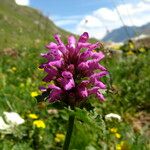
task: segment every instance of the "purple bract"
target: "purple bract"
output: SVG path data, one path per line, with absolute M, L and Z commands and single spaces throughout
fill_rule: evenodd
M 41 54 L 41 56 L 47 59 L 47 62 L 40 65 L 40 68 L 44 69 L 44 70 L 47 74 L 43 81 L 49 83 L 48 87 L 41 87 L 41 91 L 46 92 L 44 91 L 49 91 L 49 95 L 48 98 L 49 102 L 63 101 L 64 102 L 69 105 L 78 106 L 81 104 L 79 103 L 85 102 L 87 99 L 91 94 L 95 94 L 99 100 L 104 101 L 105 99 L 103 95 L 100 91 L 103 89 L 106 89 L 106 85 L 102 82 L 100 80 L 102 77 L 107 75 L 108 74 L 107 69 L 98 63 L 105 57 L 102 51 L 97 52 L 94 50 L 102 45 L 99 42 L 92 44 L 88 42 L 89 36 L 87 32 L 84 32 L 80 37 L 78 41 L 77 42 L 74 36 L 70 36 L 68 39 L 68 44 L 66 45 L 62 42 L 59 35 L 57 34 L 53 37 L 57 40 L 57 44 L 52 42 L 47 45 L 48 52 L 44 54 Z M 52 83 L 51 81 L 53 81 L 53 85 Z

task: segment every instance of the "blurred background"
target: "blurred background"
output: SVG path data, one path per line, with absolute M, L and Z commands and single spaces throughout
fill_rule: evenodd
M 41 81 L 45 74 L 42 69 L 38 69 L 39 64 L 44 61 L 40 56 L 40 53 L 46 52 L 45 45 L 54 40 L 53 35 L 58 32 L 61 36 L 63 41 L 67 43 L 67 38 L 71 33 L 77 37 L 84 32 L 89 32 L 91 42 L 101 41 L 104 47 L 100 49 L 105 53 L 106 57 L 102 63 L 107 67 L 110 72 L 110 76 L 103 79 L 109 89 L 105 92 L 106 102 L 100 104 L 94 96 L 90 98 L 90 110 L 77 110 L 77 117 L 70 148 L 70 150 L 150 150 L 150 143 L 149 139 L 150 135 L 150 50 L 150 0 L 56 0 L 0 0 L 0 149 L 5 150 L 58 150 L 62 148 L 66 131 L 66 123 L 68 119 L 69 110 L 63 109 L 57 105 L 52 105 L 42 102 L 37 104 L 35 97 L 40 94 L 38 87 L 45 84 Z M 112 113 L 119 115 L 121 120 L 112 115 L 108 121 L 105 116 Z

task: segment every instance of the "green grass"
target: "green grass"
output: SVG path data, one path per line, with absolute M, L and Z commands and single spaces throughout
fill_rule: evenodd
M 5 48 L 9 47 L 13 48 L 17 48 L 21 46 L 30 46 L 34 44 L 35 45 L 43 45 L 43 42 L 47 41 L 51 38 L 53 34 L 58 33 L 59 33 L 65 36 L 69 34 L 69 32 L 67 32 L 55 26 L 53 22 L 51 21 L 46 17 L 42 15 L 42 13 L 32 8 L 24 6 L 19 6 L 15 4 L 13 0 L 5 0 L 7 1 L 0 0 L 1 5 L 0 6 L 0 37 L 4 38 L 0 38 L 0 48 Z
M 141 111 L 149 113 L 149 93 L 150 71 L 149 67 L 150 57 L 150 53 L 148 52 L 144 54 L 130 56 L 119 59 L 111 58 L 106 58 L 105 64 L 110 72 L 111 76 L 112 86 L 110 90 L 114 92 L 106 94 L 107 101 L 101 104 L 97 99 L 91 98 L 91 103 L 97 109 L 95 110 L 96 116 L 99 115 L 103 118 L 95 120 L 92 117 L 94 113 L 89 121 L 89 116 L 87 111 L 82 117 L 82 111 L 81 113 L 76 121 L 76 124 L 74 129 L 73 138 L 71 144 L 71 149 L 77 149 L 82 150 L 90 148 L 101 149 L 109 149 L 112 145 L 114 148 L 116 144 L 122 141 L 126 141 L 128 149 L 139 150 L 143 149 L 144 150 L 148 150 L 148 135 L 144 134 L 149 130 L 147 126 L 148 122 L 146 122 L 145 126 L 142 126 L 140 130 L 136 132 L 133 126 L 132 117 L 136 116 Z M 47 112 L 48 109 L 51 109 L 52 105 L 47 105 L 46 108 L 40 109 L 35 99 L 30 96 L 32 91 L 38 91 L 38 87 L 43 84 L 41 80 L 45 73 L 37 69 L 38 65 L 44 60 L 39 57 L 40 52 L 45 51 L 44 49 L 29 48 L 21 47 L 18 51 L 19 55 L 15 56 L 6 55 L 2 53 L 0 63 L 0 114 L 2 115 L 3 111 L 14 111 L 19 113 L 27 120 L 27 115 L 30 113 L 35 113 L 39 115 L 41 119 L 45 121 L 47 127 L 39 133 L 44 137 L 42 141 L 44 144 L 39 146 L 43 149 L 43 147 L 46 149 L 56 149 L 61 147 L 62 143 L 55 143 L 54 139 L 57 132 L 65 133 L 67 123 L 68 114 L 66 110 L 60 110 L 58 116 L 52 115 L 51 117 Z M 24 142 L 16 141 L 15 143 L 13 136 L 12 144 L 9 140 L 7 142 L 8 136 L 6 140 L 2 140 L 2 144 L 0 146 L 4 148 L 6 146 L 12 147 L 4 149 L 11 149 L 13 147 L 27 147 L 33 148 L 30 143 L 32 138 L 28 138 L 28 140 Z M 103 120 L 104 116 L 109 113 L 116 113 L 122 115 L 123 121 L 119 123 L 108 123 Z M 118 128 L 119 132 L 121 135 L 121 139 L 115 139 L 113 134 L 109 133 L 109 128 L 113 127 Z M 13 67 L 15 67 L 17 71 L 13 71 Z M 106 78 L 107 82 L 109 82 L 110 78 Z M 26 128 L 28 128 L 28 124 L 25 124 Z M 86 120 L 85 115 L 88 115 Z M 79 121 L 83 119 L 83 122 Z

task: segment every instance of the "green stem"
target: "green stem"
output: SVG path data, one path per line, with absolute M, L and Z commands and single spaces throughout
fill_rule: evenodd
M 65 139 L 64 145 L 63 146 L 63 150 L 68 150 L 69 149 L 69 145 L 71 140 L 72 133 L 74 124 L 75 115 L 70 115 L 69 117 L 68 126 L 67 133 Z

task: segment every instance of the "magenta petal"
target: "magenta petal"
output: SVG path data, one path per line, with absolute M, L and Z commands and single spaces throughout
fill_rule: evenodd
M 77 45 L 79 50 L 78 51 L 83 48 L 89 48 L 91 45 L 91 43 L 84 43 L 78 42 L 78 44 Z
M 82 61 L 86 61 L 89 57 L 90 58 L 92 53 L 90 52 L 92 51 L 86 51 L 82 53 L 81 52 L 80 58 L 80 62 Z
M 101 65 L 99 63 L 98 65 L 98 69 L 100 69 L 102 71 L 106 71 L 107 69 Z
M 53 49 L 57 49 L 58 47 L 56 43 L 52 42 L 50 43 L 47 45 L 46 44 L 46 48 L 50 50 Z
M 81 86 L 79 87 L 78 88 L 78 92 L 80 97 L 84 98 L 88 97 L 88 92 L 86 87 L 82 86 Z
M 43 92 L 47 91 L 47 88 L 46 88 L 42 86 L 41 87 L 40 85 L 39 90 Z
M 48 88 L 52 90 L 53 89 L 57 90 L 61 90 L 61 88 L 55 85 L 48 85 Z
M 97 95 L 98 99 L 101 101 L 105 101 L 105 99 L 103 95 L 103 94 L 98 91 L 96 95 Z
M 97 49 L 100 45 L 100 43 L 98 42 L 94 44 L 92 44 L 88 47 L 88 51 L 91 51 Z
M 52 68 L 46 67 L 44 68 L 45 72 L 48 72 L 46 73 L 50 74 L 54 76 L 56 76 L 58 72 L 56 68 L 50 67 Z
M 73 74 L 75 69 L 74 65 L 72 64 L 70 64 L 67 69 L 67 70 Z
M 52 90 L 49 96 L 49 102 L 54 102 L 59 100 L 60 98 L 61 93 L 62 95 L 62 90 Z
M 65 90 L 69 90 L 73 88 L 74 86 L 75 88 L 75 83 L 73 79 L 74 78 L 67 80 L 68 79 L 64 79 L 62 82 L 63 86 Z
M 89 95 L 94 94 L 96 94 L 99 89 L 99 87 L 95 87 L 97 86 L 94 87 L 90 89 L 88 89 L 88 93 Z
M 44 63 L 40 65 L 39 68 L 42 69 L 47 66 L 47 63 Z
M 80 42 L 85 43 L 89 38 L 89 36 L 87 32 L 85 32 L 80 36 L 79 41 Z
M 48 82 L 49 82 L 54 79 L 57 75 L 57 73 L 58 73 L 56 69 L 52 68 L 44 68 L 44 69 L 48 74 L 43 80 L 43 81 Z
M 61 40 L 60 37 L 60 35 L 56 34 L 54 37 L 58 43 L 58 49 L 64 54 L 66 54 L 67 50 L 65 46 Z
M 86 86 L 91 82 L 88 80 L 84 80 L 79 84 L 82 86 Z
M 108 75 L 106 74 L 110 74 L 106 71 L 103 71 L 99 73 L 94 73 L 94 74 L 90 76 L 90 80 L 93 81 L 95 81 L 95 79 L 98 79 L 102 77 Z
M 71 72 L 67 71 L 63 71 L 62 74 L 63 77 L 67 79 L 71 79 L 73 76 Z
M 47 54 L 41 53 L 41 55 L 42 57 L 47 59 L 49 61 L 53 61 L 54 60 L 54 56 L 50 53 L 45 53 Z
M 49 82 L 54 78 L 52 76 L 48 75 L 45 77 L 44 77 L 43 81 L 48 82 Z
M 93 52 L 92 55 L 93 60 L 94 59 L 98 59 L 99 62 L 101 60 L 106 56 L 102 53 L 104 52 Z
M 99 63 L 95 60 L 88 60 L 87 63 L 90 69 L 92 70 L 99 69 Z
M 68 44 L 69 48 L 73 48 L 74 49 L 75 48 L 76 40 L 74 36 L 70 36 L 68 39 Z
M 99 81 L 95 81 L 95 86 L 100 87 L 102 89 L 106 89 L 106 86 L 103 82 Z
M 49 63 L 48 65 L 51 67 L 56 67 L 61 68 L 63 62 L 61 61 L 63 60 L 58 60 L 50 62 Z
M 89 67 L 87 63 L 85 62 L 83 62 L 79 64 L 78 67 L 79 70 L 85 70 L 89 69 Z
M 59 45 L 62 45 L 63 43 L 60 38 L 60 35 L 59 34 L 55 34 L 54 37 Z
M 67 51 L 66 47 L 63 45 L 61 45 L 58 47 L 61 52 L 65 55 L 66 55 Z
M 51 53 L 55 59 L 56 60 L 57 60 L 61 59 L 62 55 L 62 54 L 59 50 L 55 49 L 51 49 Z

